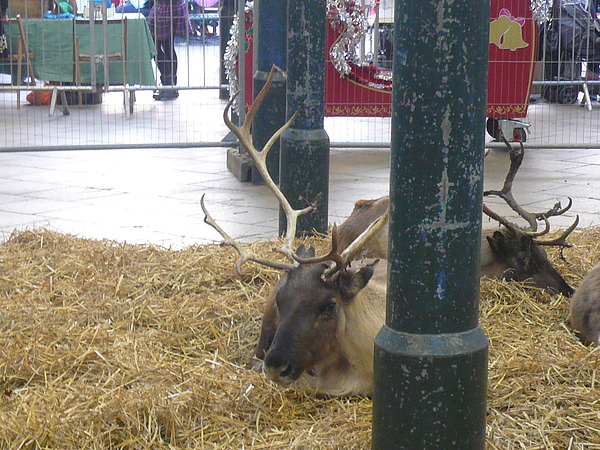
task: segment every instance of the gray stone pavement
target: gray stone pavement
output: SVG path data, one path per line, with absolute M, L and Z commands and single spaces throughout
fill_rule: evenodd
M 214 217 L 229 234 L 244 241 L 267 240 L 276 236 L 278 227 L 278 205 L 266 187 L 241 182 L 226 168 L 226 148 L 191 148 L 187 149 L 138 149 L 0 153 L 0 240 L 7 239 L 15 229 L 47 228 L 84 237 L 141 243 L 150 243 L 174 248 L 217 241 L 220 236 L 204 222 L 200 204 L 201 195 L 206 193 L 206 204 Z M 532 149 L 527 151 L 523 165 L 515 181 L 513 192 L 519 202 L 531 210 L 546 210 L 559 200 L 564 204 L 570 196 L 573 200 L 573 208 L 566 216 L 552 219 L 552 227 L 565 228 L 573 219 L 575 214 L 580 215 L 580 227 L 600 226 L 600 150 L 584 150 Z M 388 192 L 390 151 L 385 149 L 332 149 L 331 154 L 329 219 L 331 223 L 342 221 L 351 213 L 355 200 L 385 196 Z M 503 150 L 492 149 L 485 160 L 485 189 L 500 189 L 508 167 L 508 154 Z M 491 206 L 504 214 L 512 214 L 497 200 L 490 200 Z M 496 225 L 484 219 L 484 226 Z

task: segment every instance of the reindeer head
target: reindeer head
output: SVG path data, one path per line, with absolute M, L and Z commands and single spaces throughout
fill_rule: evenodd
M 483 229 L 481 248 L 481 276 L 518 281 L 528 280 L 537 286 L 569 296 L 573 293 L 572 289 L 551 264 L 543 247 L 550 245 L 567 247 L 566 238 L 577 225 L 578 219 L 557 238 L 550 240 L 543 240 L 539 238 L 549 232 L 550 226 L 547 218 L 565 213 L 572 205 L 571 199 L 567 206 L 562 208 L 559 202 L 546 212 L 530 213 L 520 206 L 512 195 L 512 184 L 523 159 L 524 151 L 522 144 L 520 149 L 514 149 L 507 141 L 511 164 L 501 191 L 487 191 L 483 194 L 487 196 L 493 195 L 501 197 L 517 214 L 528 222 L 530 228 L 526 229 L 520 227 L 494 212 L 484 205 L 483 212 L 504 226 L 493 230 Z M 389 197 L 385 196 L 374 200 L 358 200 L 351 215 L 339 228 L 339 246 L 342 250 L 353 240 L 375 219 L 383 214 L 389 207 Z M 388 258 L 388 227 L 383 227 L 380 232 L 364 245 L 364 253 L 370 257 Z M 546 224 L 542 231 L 537 230 L 538 220 Z
M 261 338 L 262 343 L 257 350 L 258 355 L 264 354 L 263 368 L 267 378 L 279 383 L 288 384 L 296 380 L 306 371 L 310 376 L 318 373 L 322 367 L 343 366 L 350 364 L 343 357 L 341 337 L 347 324 L 347 311 L 369 282 L 378 261 L 374 261 L 357 269 L 346 268 L 330 275 L 326 274 L 331 265 L 327 262 L 312 264 L 302 264 L 288 271 L 276 289 L 274 302 L 267 305 Z
M 497 196 L 503 199 L 519 216 L 527 221 L 529 225 L 529 229 L 522 228 L 496 213 L 484 204 L 483 211 L 486 215 L 502 224 L 504 228 L 486 237 L 487 241 L 492 252 L 501 265 L 509 268 L 502 273 L 502 278 L 515 281 L 522 281 L 529 280 L 539 287 L 543 287 L 570 297 L 574 291 L 551 264 L 542 246 L 551 246 L 570 247 L 566 242 L 567 236 L 577 227 L 579 219 L 577 215 L 572 225 L 556 238 L 544 240 L 539 238 L 550 231 L 549 217 L 562 215 L 572 207 L 572 200 L 563 208 L 559 201 L 548 211 L 534 213 L 528 212 L 517 203 L 512 194 L 512 184 L 523 160 L 524 152 L 524 145 L 520 142 L 520 149 L 515 149 L 503 136 L 502 139 L 507 147 L 511 162 L 509 171 L 505 179 L 503 187 L 500 191 L 494 190 L 485 191 L 484 196 Z M 546 225 L 543 230 L 537 230 L 538 220 Z
M 537 244 L 534 238 L 517 230 L 507 229 L 500 229 L 485 237 L 491 250 L 500 265 L 509 268 L 503 271 L 502 278 L 509 281 L 531 281 L 535 286 L 542 287 L 569 297 L 573 294 L 574 290 L 566 282 L 549 260 L 546 252 L 541 245 Z

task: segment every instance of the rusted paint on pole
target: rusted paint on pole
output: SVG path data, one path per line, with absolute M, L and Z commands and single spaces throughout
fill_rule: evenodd
M 256 3 L 258 9 L 255 13 L 257 28 L 257 61 L 253 78 L 253 90 L 255 98 L 265 84 L 273 64 L 285 71 L 287 66 L 286 50 L 287 46 L 287 0 L 261 0 Z M 262 148 L 270 138 L 286 122 L 286 85 L 284 73 L 276 71 L 269 91 L 255 117 L 253 123 L 253 142 L 256 148 Z M 267 157 L 267 168 L 271 176 L 276 183 L 279 181 L 279 174 L 280 142 L 278 141 L 272 147 Z M 261 184 L 265 182 L 257 171 L 253 168 L 251 176 L 253 184 Z
M 314 231 L 325 233 L 328 227 L 329 165 L 329 138 L 324 129 L 325 53 L 325 36 L 326 0 L 288 0 L 287 87 L 287 118 L 290 118 L 299 108 L 300 112 L 292 125 L 281 137 L 280 178 L 280 188 L 293 207 L 297 209 L 304 207 L 320 195 L 320 201 L 315 211 L 299 218 L 297 228 L 298 234 L 310 234 Z M 282 234 L 286 228 L 285 216 L 280 208 L 279 230 Z
M 391 201 L 387 321 L 375 341 L 375 382 L 373 416 L 373 449 L 427 449 L 442 448 L 483 449 L 485 445 L 485 416 L 487 373 L 487 340 L 478 323 L 480 245 L 485 131 L 489 3 L 481 0 L 396 0 L 395 8 L 391 174 L 390 195 Z

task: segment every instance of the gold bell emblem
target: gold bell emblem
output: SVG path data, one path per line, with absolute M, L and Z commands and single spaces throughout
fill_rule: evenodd
M 503 8 L 500 12 L 498 17 L 490 23 L 490 32 L 489 43 L 494 44 L 501 49 L 507 49 L 514 51 L 520 48 L 524 48 L 530 45 L 522 39 L 522 29 L 525 22 L 524 18 L 517 18 L 513 17 L 508 9 Z

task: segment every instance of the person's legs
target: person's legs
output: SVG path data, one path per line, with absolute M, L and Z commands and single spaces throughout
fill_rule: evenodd
M 161 75 L 161 84 L 164 86 L 175 86 L 177 83 L 177 65 L 178 67 L 177 55 L 174 46 L 174 41 L 170 40 L 161 40 L 157 42 L 157 50 L 156 63 Z M 171 90 L 167 91 L 161 91 L 153 97 L 158 100 L 168 100 L 177 98 L 179 95 L 177 90 Z
M 165 56 L 163 48 L 163 41 L 155 39 L 156 49 L 156 53 L 155 60 L 157 68 L 160 74 L 161 84 L 163 83 L 163 76 L 165 68 Z M 153 99 L 157 99 L 161 91 L 155 90 L 153 94 Z

